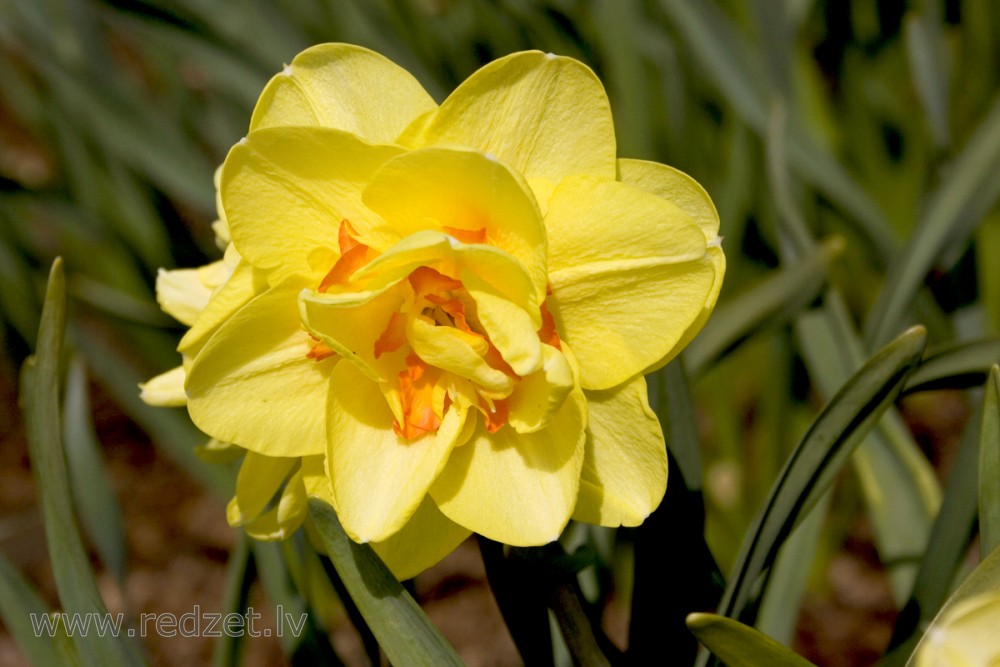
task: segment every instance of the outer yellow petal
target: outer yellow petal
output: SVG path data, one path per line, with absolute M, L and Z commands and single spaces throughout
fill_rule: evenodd
M 586 392 L 588 403 L 588 434 L 578 502 L 572 518 L 584 522 L 608 526 L 638 526 L 657 506 L 664 496 L 667 480 L 667 462 L 665 442 L 659 422 L 648 405 L 646 383 L 642 377 L 638 377 L 612 390 Z
M 248 451 L 240 467 L 236 482 L 236 494 L 226 514 L 231 525 L 241 525 L 258 517 L 271 501 L 298 462 L 297 458 L 265 456 L 252 451 Z
M 618 159 L 619 180 L 653 194 L 671 202 L 689 215 L 703 231 L 707 240 L 712 241 L 718 236 L 719 226 L 719 216 L 711 198 L 701 185 L 687 174 L 670 166 L 648 161 L 629 159 Z
M 548 426 L 551 420 L 559 411 L 574 385 L 574 376 L 572 368 L 564 355 L 557 349 L 548 345 L 543 345 L 542 349 L 544 361 L 541 370 L 521 378 L 510 398 L 508 424 L 521 434 L 537 431 Z
M 715 264 L 707 253 L 707 241 L 699 228 L 687 214 L 665 200 L 622 183 L 575 176 L 563 182 L 553 193 L 545 219 L 549 237 L 550 280 L 553 293 L 550 305 L 561 335 L 568 340 L 580 363 L 582 386 L 587 389 L 604 389 L 616 386 L 674 353 L 678 342 L 704 309 L 715 284 Z
M 652 193 L 673 203 L 690 215 L 701 228 L 709 245 L 708 252 L 715 267 L 715 281 L 701 313 L 689 327 L 670 353 L 659 362 L 647 368 L 645 372 L 649 372 L 667 363 L 693 339 L 707 321 L 713 310 L 722 287 L 726 266 L 726 259 L 721 247 L 721 240 L 719 236 L 719 217 L 711 198 L 697 182 L 686 174 L 669 166 L 647 161 L 619 159 L 619 178 L 624 182 Z
M 1000 595 L 993 591 L 963 600 L 950 609 L 947 614 L 930 628 L 918 649 L 916 657 L 916 667 L 996 667 L 1000 662 L 1000 639 L 997 632 L 1000 627 Z
M 222 325 L 200 352 L 189 369 L 186 387 L 189 398 L 188 409 L 196 425 L 211 436 L 271 456 L 298 456 L 322 453 L 326 447 L 326 398 L 330 375 L 335 359 L 317 361 L 306 356 L 315 343 L 301 327 L 297 310 L 297 294 L 301 285 L 287 284 L 269 290 L 251 301 Z
M 450 95 L 437 111 L 419 120 L 399 140 L 408 146 L 421 146 L 440 144 L 462 145 L 495 155 L 528 179 L 544 179 L 556 183 L 569 174 L 590 174 L 614 180 L 616 147 L 610 107 L 603 87 L 591 70 L 577 60 L 534 52 L 513 54 L 490 63 L 473 74 Z
M 190 326 L 195 322 L 199 314 L 206 306 L 213 291 L 199 279 L 199 269 L 194 269 L 159 270 L 156 281 L 156 292 L 157 302 L 164 311 L 185 325 Z
M 517 546 L 542 545 L 557 539 L 571 516 L 576 502 L 585 441 L 586 403 L 581 391 L 577 390 L 571 394 L 548 428 L 535 433 L 520 434 L 507 426 L 489 435 L 480 423 L 471 441 L 453 451 L 447 465 L 431 488 L 431 495 L 442 512 L 452 520 L 471 530 L 494 540 Z
M 399 370 L 400 364 L 395 355 L 387 355 L 379 359 L 375 357 L 374 343 L 389 323 L 392 314 L 398 311 L 403 301 L 401 290 L 390 287 L 379 292 L 366 292 L 335 294 L 326 294 L 304 289 L 299 296 L 299 315 L 304 326 L 316 337 L 336 352 L 354 364 L 372 380 L 385 381 L 392 379 Z
M 453 403 L 436 435 L 427 435 L 411 441 L 401 440 L 393 432 L 393 416 L 378 386 L 351 364 L 339 364 L 333 373 L 328 426 L 329 437 L 328 464 L 338 515 L 345 530 L 355 541 L 364 542 L 386 540 L 408 521 L 422 501 L 429 487 L 444 465 L 461 432 L 466 416 L 466 410 Z
M 530 272 L 538 299 L 544 298 L 546 283 L 546 253 L 545 232 L 538 207 L 528 186 L 521 177 L 494 157 L 463 148 L 434 147 L 405 153 L 386 162 L 375 175 L 363 195 L 364 203 L 384 218 L 387 224 L 404 237 L 416 231 L 427 229 L 448 232 L 448 228 L 473 232 L 485 230 L 485 242 L 499 247 L 520 261 Z
M 259 98 L 251 122 L 250 130 L 274 126 L 323 126 L 347 131 L 373 143 L 390 143 L 417 117 L 436 108 L 436 104 L 412 75 L 382 56 L 362 47 L 345 44 L 321 44 L 300 52 L 283 71 L 272 78 Z
M 455 523 L 442 514 L 429 496 L 425 496 L 417 510 L 407 523 L 387 540 L 371 543 L 373 548 L 399 580 L 411 578 L 440 561 L 471 535 L 471 531 Z
M 264 292 L 267 286 L 264 275 L 242 259 L 236 265 L 228 280 L 212 295 L 192 326 L 181 339 L 178 349 L 182 354 L 195 355 L 208 340 L 218 327 L 254 297 Z
M 174 407 L 186 405 L 187 401 L 184 385 L 186 374 L 183 366 L 178 366 L 151 379 L 147 382 L 140 385 L 140 397 L 146 404 L 162 407 Z
M 234 244 L 243 257 L 256 267 L 267 270 L 272 285 L 292 274 L 308 276 L 317 283 L 331 267 L 329 263 L 310 262 L 310 256 L 327 259 L 339 256 L 338 231 L 342 220 L 348 219 L 365 243 L 383 246 L 388 243 L 379 236 L 382 222 L 361 203 L 361 191 L 378 166 L 402 150 L 396 147 L 366 144 L 352 134 L 325 128 L 275 127 L 256 131 L 232 148 L 224 163 L 221 184 L 222 198 Z
M 304 521 L 308 511 L 307 496 L 304 484 L 302 470 L 294 473 L 285 486 L 277 504 L 272 508 L 248 523 L 243 527 L 251 537 L 260 540 L 282 540 L 292 535 Z
M 301 469 L 303 473 L 303 480 L 308 496 L 321 499 L 336 510 L 336 504 L 326 463 L 327 456 L 323 455 L 306 456 L 301 458 Z

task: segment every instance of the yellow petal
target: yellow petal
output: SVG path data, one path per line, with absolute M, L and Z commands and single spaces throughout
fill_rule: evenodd
M 618 159 L 619 181 L 656 195 L 672 203 L 689 215 L 702 230 L 707 240 L 711 241 L 718 236 L 719 226 L 719 216 L 711 198 L 701 185 L 687 174 L 670 166 L 642 160 L 626 159 Z
M 415 513 L 403 527 L 386 540 L 372 543 L 372 547 L 399 580 L 412 578 L 440 561 L 471 535 L 471 531 L 453 522 L 438 510 L 430 496 L 425 496 Z
M 399 439 L 393 431 L 393 416 L 377 385 L 351 364 L 339 364 L 333 374 L 330 396 L 328 465 L 338 515 L 345 530 L 355 541 L 364 542 L 386 540 L 408 521 L 422 501 L 430 485 L 445 463 L 462 429 L 467 412 L 454 406 L 446 413 L 437 434 L 429 434 L 411 441 Z
M 646 383 L 642 377 L 638 377 L 612 390 L 586 392 L 588 407 L 588 434 L 578 502 L 573 518 L 580 521 L 607 526 L 637 526 L 658 506 L 665 492 L 667 480 L 667 462 L 665 442 L 659 422 L 648 405 Z
M 476 304 L 476 316 L 483 329 L 503 358 L 517 374 L 523 377 L 534 373 L 540 369 L 542 364 L 542 347 L 537 334 L 539 326 L 536 320 L 522 307 L 506 298 L 495 288 L 477 275 L 470 271 L 464 275 L 464 284 L 470 296 Z
M 610 179 L 615 179 L 616 143 L 610 108 L 603 86 L 590 69 L 576 60 L 535 52 L 513 54 L 490 63 L 473 74 L 450 95 L 437 111 L 421 119 L 405 132 L 400 139 L 405 145 L 420 146 L 439 144 L 461 145 L 494 155 L 528 179 L 544 178 L 556 183 L 569 174 L 590 174 Z
M 548 426 L 551 420 L 559 411 L 574 385 L 574 377 L 572 369 L 565 356 L 557 349 L 548 345 L 542 345 L 544 359 L 542 368 L 533 374 L 522 377 L 510 398 L 508 424 L 521 434 L 537 431 Z
M 272 78 L 258 100 L 251 122 L 250 130 L 274 126 L 323 126 L 347 131 L 373 143 L 390 143 L 417 117 L 436 108 L 436 104 L 412 75 L 382 56 L 362 47 L 346 44 L 320 44 L 299 53 L 283 71 Z
M 297 470 L 286 484 L 276 505 L 245 525 L 244 528 L 248 535 L 259 540 L 272 541 L 285 539 L 292 535 L 305 520 L 308 510 L 307 502 L 308 498 L 303 481 L 302 470 Z
M 420 317 L 407 319 L 406 327 L 407 339 L 416 355 L 429 365 L 454 373 L 459 376 L 471 380 L 481 387 L 499 396 L 508 396 L 513 388 L 513 380 L 503 372 L 488 365 L 485 358 L 453 328 L 437 326 Z
M 194 324 L 199 314 L 206 306 L 213 291 L 199 279 L 199 269 L 184 269 L 170 270 L 160 269 L 157 274 L 156 285 L 156 292 L 157 302 L 163 310 L 183 324 L 190 326 Z
M 936 620 L 926 634 L 915 657 L 916 667 L 996 667 L 1000 662 L 1000 640 L 997 635 L 997 630 L 1000 625 L 1000 596 L 995 590 L 967 598 L 950 607 L 942 618 Z
M 256 297 L 221 325 L 195 359 L 187 373 L 188 409 L 196 425 L 211 436 L 269 456 L 298 456 L 323 453 L 326 446 L 326 398 L 330 375 L 335 359 L 317 361 L 306 356 L 315 343 L 300 326 L 296 297 L 301 286 L 293 284 L 273 288 Z
M 553 293 L 549 303 L 560 334 L 569 342 L 580 363 L 581 383 L 585 389 L 606 389 L 619 384 L 677 352 L 676 347 L 691 325 L 701 316 L 715 284 L 716 265 L 707 252 L 707 242 L 699 227 L 681 209 L 658 197 L 621 183 L 575 176 L 559 184 L 552 196 L 546 218 L 549 241 L 550 280 Z
M 324 455 L 305 456 L 301 458 L 301 469 L 303 473 L 303 480 L 308 496 L 321 499 L 336 510 L 336 504 L 326 464 L 328 458 Z
M 236 480 L 235 505 L 229 509 L 235 514 L 228 516 L 231 525 L 241 525 L 258 517 L 272 500 L 298 462 L 297 458 L 265 456 L 252 451 L 248 451 L 240 467 Z
M 540 213 L 528 186 L 521 177 L 493 156 L 462 148 L 434 147 L 405 153 L 386 162 L 375 175 L 363 195 L 364 203 L 384 218 L 387 224 L 403 237 L 420 230 L 484 232 L 484 242 L 500 248 L 519 260 L 530 272 L 538 299 L 544 298 L 546 282 L 546 262 L 545 233 Z
M 376 359 L 374 345 L 380 334 L 388 326 L 392 314 L 398 311 L 403 302 L 401 290 L 390 287 L 379 292 L 367 292 L 335 294 L 326 294 L 304 289 L 299 296 L 299 313 L 303 326 L 312 334 L 365 373 L 372 381 L 387 381 L 393 378 L 398 370 L 398 361 L 391 355 Z
M 496 247 L 479 244 L 465 244 L 440 231 L 422 230 L 411 234 L 387 249 L 379 256 L 353 274 L 351 281 L 366 290 L 377 290 L 403 279 L 419 266 L 427 266 L 447 275 L 454 275 L 465 284 L 474 285 L 483 283 L 499 295 L 531 314 L 536 328 L 541 326 L 538 310 L 541 302 L 527 270 L 522 263 L 506 252 Z
M 583 457 L 586 418 L 586 404 L 581 392 L 574 391 L 547 429 L 534 433 L 520 434 L 509 427 L 503 427 L 494 434 L 488 434 L 480 422 L 471 440 L 453 451 L 445 467 L 431 488 L 431 496 L 445 515 L 466 528 L 494 540 L 516 546 L 542 545 L 557 539 L 571 516 L 576 500 Z
M 184 385 L 186 374 L 183 366 L 178 366 L 155 377 L 144 383 L 140 384 L 140 398 L 149 405 L 164 407 L 173 407 L 182 406 L 187 403 L 187 397 L 184 390 Z
M 211 297 L 192 326 L 181 339 L 178 349 L 182 354 L 194 356 L 223 322 L 236 312 L 253 298 L 264 291 L 267 285 L 263 274 L 244 261 L 239 261 L 227 281 Z
M 322 250 L 335 257 L 339 255 L 338 236 L 341 221 L 347 218 L 365 243 L 386 245 L 379 235 L 382 224 L 378 217 L 361 203 L 361 191 L 378 166 L 402 150 L 396 147 L 366 144 L 352 134 L 325 128 L 273 127 L 256 131 L 232 148 L 223 166 L 221 191 L 234 246 L 252 265 L 268 271 L 270 283 L 276 284 L 291 274 L 307 276 L 316 283 L 331 269 L 329 265 L 312 265 L 309 257 Z
M 721 239 L 718 235 L 719 227 L 719 216 L 711 199 L 699 183 L 686 174 L 666 165 L 646 161 L 619 159 L 619 178 L 624 182 L 647 191 L 675 204 L 689 215 L 700 227 L 709 243 L 708 252 L 715 267 L 715 280 L 701 313 L 689 327 L 670 353 L 659 362 L 648 367 L 645 372 L 650 372 L 670 361 L 679 351 L 683 350 L 701 329 L 713 310 L 722 287 L 726 266 L 726 259 L 721 247 Z

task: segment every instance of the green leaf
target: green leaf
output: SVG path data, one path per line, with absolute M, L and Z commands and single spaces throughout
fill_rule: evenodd
M 954 582 L 955 574 L 964 560 L 975 528 L 977 508 L 977 487 L 980 425 L 974 420 L 970 420 L 954 459 L 941 506 L 917 572 L 909 598 L 898 616 L 888 651 L 882 661 L 883 667 L 895 667 L 903 665 L 920 639 L 920 631 L 927 626 L 946 600 Z
M 916 573 L 916 559 L 926 546 L 934 516 L 940 504 L 940 490 L 930 464 L 920 451 L 897 411 L 889 408 L 879 424 L 858 448 L 852 459 L 872 522 L 876 546 L 883 561 L 887 563 L 897 601 L 902 604 L 910 593 Z M 823 310 L 800 317 L 797 323 L 798 339 L 813 381 L 818 385 L 821 396 L 832 397 L 847 379 L 850 370 L 861 366 L 864 361 L 862 344 L 853 326 L 845 304 L 838 292 L 831 290 L 826 296 Z
M 982 557 L 1000 548 L 1000 367 L 994 365 L 991 370 L 984 399 L 980 433 L 979 486 L 980 553 Z
M 52 267 L 41 318 L 35 356 L 25 363 L 22 384 L 22 400 L 25 407 L 30 458 L 42 509 L 49 554 L 57 590 L 65 612 L 84 614 L 108 614 L 107 609 L 99 593 L 79 531 L 73 504 L 62 443 L 59 401 L 59 366 L 66 320 L 65 283 L 61 258 L 57 258 Z M 72 638 L 84 664 L 106 665 L 110 667 L 142 664 L 137 647 L 130 641 L 95 632 L 77 634 Z
M 310 499 L 310 513 L 330 558 L 353 599 L 382 646 L 391 663 L 399 665 L 438 667 L 463 664 L 459 657 L 369 545 L 354 543 L 345 533 L 333 509 L 318 499 Z
M 101 560 L 120 582 L 124 584 L 125 568 L 124 528 L 120 508 L 101 454 L 91 417 L 87 374 L 82 358 L 75 356 L 69 368 L 63 414 L 63 432 L 71 488 L 80 519 L 86 532 Z
M 945 172 L 945 178 L 930 198 L 916 229 L 892 264 L 866 324 L 866 339 L 870 346 L 878 345 L 906 324 L 907 310 L 929 270 L 953 244 L 967 239 L 1000 194 L 1000 96 L 962 150 Z
M 230 554 L 226 577 L 226 585 L 222 603 L 222 614 L 245 614 L 248 604 L 251 587 L 255 579 L 255 569 L 248 543 L 248 538 L 243 530 L 239 530 L 234 548 Z M 239 667 L 244 637 L 227 633 L 215 641 L 213 648 L 212 667 Z
M 903 394 L 934 389 L 961 389 L 983 385 L 986 380 L 991 366 L 1000 362 L 1000 338 L 990 338 L 976 341 L 956 343 L 943 348 L 934 350 L 926 356 L 907 381 Z
M 60 625 L 54 637 L 50 637 L 44 632 L 39 634 L 31 622 L 51 613 L 44 602 L 33 589 L 25 577 L 0 552 L 0 616 L 8 632 L 32 665 L 63 665 L 74 666 L 80 664 L 71 640 L 66 636 L 64 626 Z
M 703 75 L 716 86 L 723 97 L 736 111 L 745 123 L 762 137 L 767 131 L 768 112 L 764 102 L 765 93 L 754 85 L 763 79 L 760 55 L 749 48 L 730 21 L 712 1 L 688 2 L 684 0 L 661 0 L 660 6 L 677 28 L 699 67 L 699 76 Z M 787 149 L 788 159 L 792 169 L 804 180 L 818 189 L 850 215 L 854 230 L 872 244 L 881 258 L 891 257 L 896 243 L 885 217 L 865 191 L 851 178 L 836 159 L 792 123 Z
M 835 479 L 856 447 L 892 404 L 907 376 L 919 359 L 926 341 L 926 334 L 922 327 L 914 327 L 877 353 L 845 385 L 818 416 L 790 457 L 748 532 L 720 608 L 722 615 L 740 619 L 754 594 L 759 579 L 772 564 L 777 552 L 803 513 L 808 511 Z
M 732 619 L 710 613 L 693 613 L 688 616 L 687 621 L 688 627 L 701 643 L 729 667 L 815 667 L 813 664 L 763 633 Z
M 932 16 L 928 13 L 919 14 L 911 13 L 904 20 L 904 32 L 908 58 L 917 94 L 926 113 L 926 118 L 938 147 L 946 147 L 949 141 L 948 118 L 948 69 L 949 60 L 942 41 L 940 16 Z
M 827 271 L 834 260 L 844 249 L 843 239 L 835 237 L 826 241 L 811 253 L 789 267 L 775 272 L 740 295 L 718 306 L 704 328 L 690 344 L 684 354 L 685 364 L 692 376 L 696 377 L 751 335 L 762 329 L 781 325 L 791 319 L 819 295 L 825 283 Z

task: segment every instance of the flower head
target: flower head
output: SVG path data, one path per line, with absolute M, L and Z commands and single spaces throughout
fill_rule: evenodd
M 208 299 L 182 342 L 187 405 L 194 422 L 209 435 L 248 450 L 229 515 L 234 524 L 268 520 L 279 535 L 302 519 L 306 493 L 333 504 L 349 536 L 373 544 L 397 573 L 413 574 L 444 556 L 472 531 L 512 545 L 537 545 L 556 539 L 570 518 L 606 525 L 637 525 L 657 506 L 665 490 L 667 465 L 662 432 L 647 403 L 643 374 L 664 365 L 697 333 L 715 304 L 725 267 L 714 206 L 692 179 L 666 165 L 616 158 L 613 123 L 604 89 L 591 71 L 576 60 L 533 52 L 512 54 L 477 71 L 438 107 L 411 75 L 368 49 L 339 44 L 311 47 L 271 80 L 256 106 L 247 137 L 232 148 L 222 168 L 218 192 L 236 260 L 229 279 Z
M 1000 642 L 997 638 L 997 629 L 1000 625 L 1000 595 L 994 592 L 978 595 L 961 601 L 953 606 L 930 629 L 920 645 L 916 657 L 916 667 L 995 667 L 1000 664 Z

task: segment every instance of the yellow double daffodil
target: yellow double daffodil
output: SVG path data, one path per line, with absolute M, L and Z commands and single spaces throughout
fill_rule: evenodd
M 668 475 L 663 434 L 647 403 L 643 374 L 664 365 L 699 331 L 715 304 L 725 269 L 715 209 L 703 189 L 687 176 L 661 164 L 616 158 L 614 130 L 606 92 L 592 72 L 576 60 L 534 52 L 512 54 L 478 70 L 438 107 L 410 74 L 368 49 L 332 43 L 308 49 L 268 83 L 254 111 L 248 136 L 232 148 L 220 172 L 220 214 L 231 237 L 226 263 L 205 275 L 170 272 L 158 287 L 162 304 L 191 328 L 180 344 L 186 365 L 145 388 L 150 401 L 164 395 L 186 402 L 193 421 L 208 435 L 247 449 L 228 519 L 261 537 L 282 537 L 302 522 L 307 494 L 329 501 L 352 539 L 371 543 L 399 576 L 410 576 L 439 560 L 473 531 L 511 545 L 540 545 L 556 539 L 570 519 L 612 526 L 640 524 L 662 499 Z
M 919 646 L 915 660 L 916 667 L 1000 667 L 1000 639 L 997 634 L 1000 623 L 1000 592 L 991 592 L 977 595 L 961 601 L 954 605 L 929 630 Z

